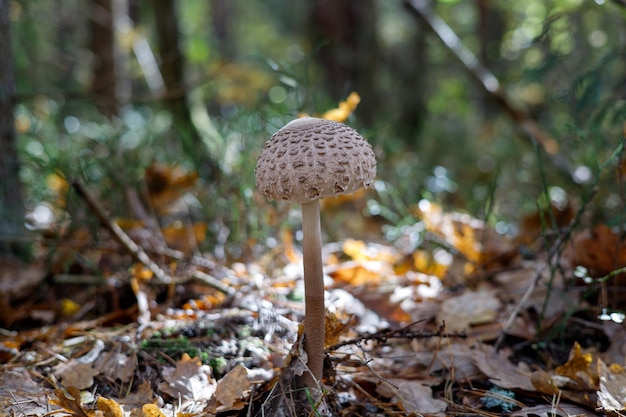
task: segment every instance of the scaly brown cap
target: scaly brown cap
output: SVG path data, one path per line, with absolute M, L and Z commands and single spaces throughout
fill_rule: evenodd
M 312 117 L 305 117 L 290 122 L 273 135 L 265 145 L 259 157 L 255 170 L 257 188 L 262 191 L 267 198 L 273 200 L 285 200 L 300 203 L 304 203 L 341 194 L 349 194 L 361 188 L 370 186 L 376 174 L 376 160 L 371 145 L 355 130 L 341 123 Z

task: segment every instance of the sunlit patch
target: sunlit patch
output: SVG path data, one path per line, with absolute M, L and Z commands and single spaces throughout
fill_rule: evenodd
M 606 309 L 603 309 L 601 314 L 599 316 L 598 314 L 598 319 L 604 321 L 612 321 L 618 324 L 620 324 L 624 322 L 626 318 L 626 314 L 622 313 L 623 312 L 610 311 Z
M 49 228 L 54 222 L 55 218 L 54 211 L 47 203 L 43 202 L 37 205 L 31 212 L 27 214 L 26 218 L 28 222 L 26 227 L 32 230 L 45 229 Z

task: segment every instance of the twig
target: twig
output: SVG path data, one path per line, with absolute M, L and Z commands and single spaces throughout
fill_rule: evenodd
M 565 158 L 557 154 L 555 147 L 556 142 L 549 133 L 542 129 L 540 125 L 532 118 L 526 109 L 514 105 L 505 93 L 500 82 L 494 74 L 480 62 L 473 52 L 468 49 L 449 25 L 438 15 L 432 9 L 431 0 L 404 0 L 405 4 L 410 11 L 423 20 L 462 64 L 465 68 L 479 83 L 492 99 L 499 103 L 530 140 L 538 144 L 541 148 L 551 159 L 554 166 L 571 178 L 571 170 Z
M 72 185 L 80 197 L 84 200 L 97 216 L 103 225 L 112 233 L 114 237 L 131 256 L 135 260 L 141 263 L 151 271 L 154 275 L 158 284 L 170 285 L 175 280 L 155 263 L 151 259 L 144 250 L 140 247 L 113 221 L 109 217 L 102 206 L 98 202 L 89 192 L 83 184 L 77 181 L 73 181 Z M 220 280 L 210 275 L 200 271 L 194 271 L 192 278 L 202 282 L 230 296 L 234 295 L 236 290 L 223 284 Z M 176 255 L 179 260 L 183 255 L 177 251 L 169 250 L 161 252 L 166 252 L 168 256 Z
M 542 276 L 547 267 L 551 267 L 557 263 L 564 246 L 570 239 L 573 229 L 578 223 L 584 211 L 597 192 L 597 188 L 592 188 L 584 202 L 577 212 L 570 223 L 559 236 L 548 252 L 546 263 L 541 266 L 535 273 L 535 276 L 526 291 L 501 329 L 500 334 L 494 345 L 495 349 L 498 350 L 505 337 L 506 332 L 513 323 L 514 319 L 518 316 L 530 296 L 534 291 Z M 550 291 L 547 292 L 540 314 L 541 318 L 545 313 L 550 295 Z
M 326 348 L 326 351 L 331 351 L 349 345 L 359 345 L 365 341 L 375 341 L 379 343 L 384 343 L 389 339 L 415 339 L 437 337 L 450 337 L 465 338 L 468 336 L 464 333 L 454 333 L 450 334 L 445 332 L 445 326 L 441 326 L 436 332 L 417 332 L 408 329 L 419 322 L 415 322 L 398 329 L 391 330 L 386 329 L 370 334 L 363 334 L 355 338 L 341 342 Z
M 72 186 L 80 197 L 82 198 L 93 211 L 99 219 L 103 226 L 111 232 L 113 236 L 133 259 L 142 264 L 153 273 L 158 283 L 163 284 L 171 284 L 173 281 L 172 277 L 151 260 L 144 250 L 135 243 L 121 228 L 118 224 L 111 220 L 103 208 L 93 196 L 89 192 L 83 184 L 77 181 L 73 181 Z

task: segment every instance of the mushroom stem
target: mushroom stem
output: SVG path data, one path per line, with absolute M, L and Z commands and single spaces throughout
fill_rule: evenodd
M 304 348 L 308 359 L 307 363 L 310 373 L 305 373 L 302 378 L 302 383 L 309 387 L 318 387 L 323 375 L 325 327 L 324 286 L 321 247 L 320 204 L 318 199 L 311 202 L 302 204 L 303 258 L 305 293 Z

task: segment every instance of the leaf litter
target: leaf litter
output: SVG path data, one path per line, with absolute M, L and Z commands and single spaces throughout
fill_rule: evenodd
M 623 310 L 624 300 L 614 289 L 622 282 L 626 256 L 622 239 L 611 229 L 602 225 L 575 233 L 553 257 L 544 239 L 515 242 L 495 233 L 486 223 L 461 213 L 448 213 L 434 203 L 425 202 L 415 209 L 416 221 L 425 232 L 417 244 L 401 235 L 394 243 L 373 243 L 351 238 L 325 246 L 326 293 L 326 360 L 322 404 L 307 404 L 319 415 L 356 416 L 403 415 L 503 415 L 519 416 L 620 415 L 626 406 L 624 341 L 626 334 L 615 320 L 599 320 Z M 76 240 L 90 250 L 62 249 L 47 264 L 18 265 L 3 263 L 0 276 L 0 299 L 20 302 L 1 301 L 0 362 L 0 415 L 137 416 L 296 416 L 303 409 L 301 392 L 292 382 L 307 370 L 300 325 L 303 319 L 300 252 L 288 230 L 273 255 L 228 265 L 206 256 L 197 256 L 185 236 L 201 241 L 207 225 L 189 225 L 186 234 L 164 227 L 158 269 L 134 255 L 135 264 L 118 252 L 124 232 L 134 236 L 144 254 L 154 254 L 157 243 L 139 238 L 147 226 L 118 221 L 122 235 L 93 250 L 90 234 L 79 230 L 63 236 L 66 241 Z M 152 182 L 164 182 L 155 201 L 165 211 L 195 180 L 194 176 L 156 166 L 149 173 Z M 82 265 L 73 276 L 59 273 L 61 263 Z M 90 256 L 102 275 L 95 281 L 84 260 Z M 46 287 L 49 296 L 33 295 L 35 287 Z M 42 279 L 51 272 L 54 278 L 50 283 Z

